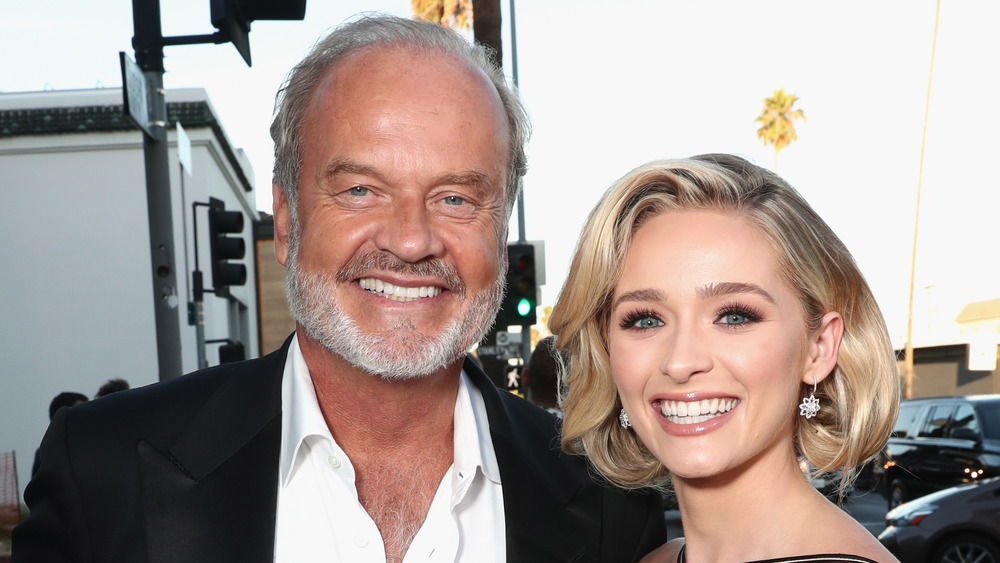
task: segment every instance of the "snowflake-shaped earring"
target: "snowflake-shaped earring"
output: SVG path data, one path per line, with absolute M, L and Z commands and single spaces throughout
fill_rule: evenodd
M 816 387 L 817 389 L 815 373 L 813 377 L 814 381 L 813 389 L 808 397 L 804 398 L 799 406 L 800 411 L 799 414 L 807 419 L 814 417 L 820 410 L 820 402 L 815 396 Z
M 622 428 L 626 429 L 632 426 L 629 418 L 624 408 L 622 408 L 619 415 L 619 421 Z

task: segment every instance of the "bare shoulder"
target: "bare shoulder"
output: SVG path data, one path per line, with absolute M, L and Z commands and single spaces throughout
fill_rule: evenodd
M 840 553 L 864 557 L 880 563 L 898 563 L 897 559 L 863 526 L 838 508 L 833 507 L 835 512 L 831 512 L 816 529 L 823 529 L 824 533 L 816 535 L 814 539 L 819 541 L 822 545 L 814 545 L 814 551 L 828 553 Z
M 684 538 L 679 538 L 670 541 L 645 556 L 639 563 L 675 563 L 679 552 L 684 543 Z

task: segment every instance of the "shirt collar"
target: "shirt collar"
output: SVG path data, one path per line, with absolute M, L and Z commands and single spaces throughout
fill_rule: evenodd
M 281 398 L 282 404 L 282 437 L 279 463 L 280 481 L 285 487 L 304 458 L 302 444 L 311 438 L 326 438 L 335 443 L 320 409 L 308 367 L 301 352 L 296 334 L 290 344 L 283 373 Z
M 454 418 L 454 478 L 459 479 L 475 474 L 477 468 L 481 469 L 486 478 L 495 483 L 500 485 L 500 474 L 490 433 L 486 408 L 481 392 L 471 381 L 463 369 L 461 374 Z M 460 489 L 456 485 L 455 490 Z
M 302 445 L 307 440 L 312 438 L 327 439 L 336 445 L 320 409 L 308 367 L 301 352 L 296 333 L 290 344 L 283 372 L 281 397 L 282 405 L 282 434 L 279 464 L 280 481 L 285 487 L 301 463 L 304 456 Z M 471 479 L 480 468 L 487 479 L 500 485 L 500 474 L 490 434 L 486 407 L 482 396 L 463 369 L 460 379 L 454 414 L 454 453 L 453 490 L 463 489 L 460 483 Z

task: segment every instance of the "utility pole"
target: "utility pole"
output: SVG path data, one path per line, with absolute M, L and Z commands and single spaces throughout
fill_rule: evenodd
M 159 375 L 161 381 L 180 376 L 182 372 L 180 332 L 173 227 L 172 219 L 173 213 L 169 177 L 169 163 L 166 127 L 167 123 L 165 93 L 163 87 L 163 44 L 159 0 L 133 0 L 134 47 L 136 60 L 147 82 L 150 126 L 143 136 L 148 218 Z
M 160 382 L 182 375 L 179 306 L 177 291 L 176 254 L 174 248 L 173 219 L 169 173 L 169 157 L 166 128 L 168 124 L 163 79 L 163 46 L 232 42 L 250 67 L 251 62 L 248 36 L 251 22 L 258 20 L 303 20 L 307 0 L 210 0 L 212 24 L 219 30 L 211 34 L 170 37 L 163 37 L 160 14 L 160 0 L 132 0 L 134 35 L 132 40 L 137 65 L 142 72 L 148 113 L 136 120 L 143 132 L 146 186 L 158 362 Z M 122 54 L 123 76 L 127 75 L 125 58 Z M 124 88 L 127 107 L 129 85 Z

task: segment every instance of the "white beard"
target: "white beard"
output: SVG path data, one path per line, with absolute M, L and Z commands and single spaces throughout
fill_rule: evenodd
M 298 244 L 297 231 L 290 242 L 287 273 L 286 293 L 293 315 L 308 336 L 355 367 L 388 380 L 402 380 L 430 375 L 461 358 L 472 345 L 480 341 L 489 329 L 502 302 L 506 263 L 502 263 L 497 279 L 487 288 L 470 298 L 465 291 L 465 287 L 454 268 L 440 262 L 409 264 L 385 253 L 356 256 L 334 276 L 324 272 L 301 271 L 297 262 Z M 388 269 L 396 271 L 434 271 L 450 280 L 451 289 L 465 306 L 457 318 L 450 320 L 439 334 L 428 335 L 419 331 L 411 319 L 398 319 L 390 329 L 366 334 L 335 300 L 335 291 L 338 283 L 348 283 L 356 277 L 355 272 L 370 266 L 373 261 L 381 265 L 392 264 Z

